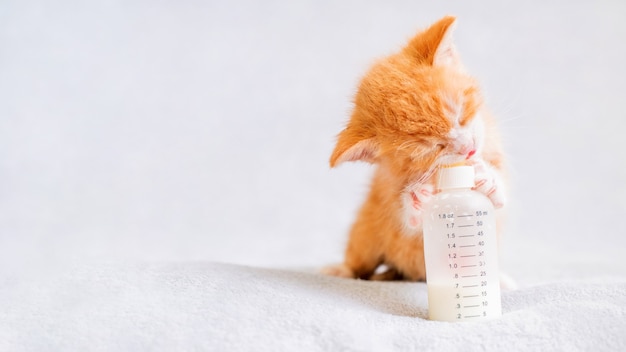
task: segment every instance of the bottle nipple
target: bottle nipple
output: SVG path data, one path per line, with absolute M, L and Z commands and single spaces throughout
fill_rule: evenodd
M 442 190 L 444 189 L 465 188 L 471 188 L 475 186 L 475 181 L 474 166 L 453 164 L 451 165 L 447 165 L 439 169 L 438 176 L 438 188 Z

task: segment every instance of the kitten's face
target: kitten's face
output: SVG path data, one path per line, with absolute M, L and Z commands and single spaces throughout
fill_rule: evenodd
M 479 112 L 482 101 L 479 91 L 474 80 L 462 73 L 444 68 L 432 67 L 406 67 L 396 62 L 375 67 L 363 83 L 357 96 L 355 109 L 359 116 L 369 116 L 367 124 L 376 134 L 379 145 L 378 162 L 390 162 L 406 164 L 404 168 L 416 166 L 420 169 L 428 168 L 434 164 L 449 164 L 465 160 L 480 152 L 484 137 L 484 124 Z M 378 77 L 387 77 L 383 82 Z
M 484 124 L 480 114 L 482 100 L 476 82 L 465 73 L 451 40 L 451 33 L 454 26 L 454 18 L 446 17 L 412 39 L 402 51 L 377 63 L 362 80 L 355 99 L 355 107 L 348 125 L 340 134 L 330 162 L 331 166 L 347 161 L 359 160 L 387 165 L 396 172 L 408 175 L 427 172 L 433 165 L 459 162 L 480 153 L 484 137 Z

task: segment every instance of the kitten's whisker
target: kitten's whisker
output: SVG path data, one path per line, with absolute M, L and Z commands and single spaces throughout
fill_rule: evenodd
M 410 148 L 412 146 L 413 142 L 411 141 L 406 141 L 404 142 L 395 148 L 395 153 L 396 155 L 400 152 Z
M 413 150 L 410 155 L 411 155 L 411 158 L 416 159 L 422 157 L 427 154 L 428 154 L 429 151 L 418 145 L 419 146 L 415 146 Z
M 404 142 L 397 147 L 397 150 L 401 150 L 408 149 L 408 147 L 414 142 L 410 141 L 406 141 Z

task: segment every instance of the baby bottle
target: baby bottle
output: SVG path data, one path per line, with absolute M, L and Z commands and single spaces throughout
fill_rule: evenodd
M 423 219 L 424 249 L 428 295 L 429 319 L 441 321 L 476 321 L 496 318 L 501 316 L 501 307 L 495 213 L 491 201 L 483 194 L 473 190 L 474 184 L 474 168 L 470 166 L 452 166 L 440 168 L 438 175 L 438 187 L 439 191 L 426 206 Z

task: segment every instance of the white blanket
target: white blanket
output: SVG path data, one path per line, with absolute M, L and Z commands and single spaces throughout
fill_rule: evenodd
M 373 282 L 332 278 L 309 272 L 267 269 L 216 263 L 165 263 L 161 264 L 116 264 L 84 266 L 28 283 L 5 282 L 0 289 L 0 351 L 358 351 L 618 351 L 626 351 L 626 280 L 607 279 L 602 282 L 561 282 L 503 292 L 503 317 L 499 320 L 477 323 L 446 323 L 427 320 L 427 296 L 425 283 L 391 282 Z
M 234 0 L 230 1 L 162 0 L 89 1 L 1 0 L 0 5 L 0 352 L 41 351 L 486 351 L 626 351 L 626 230 L 626 182 L 624 87 L 626 80 L 626 1 L 430 1 Z M 488 106 L 497 116 L 511 167 L 510 221 L 503 239 L 502 267 L 523 286 L 503 294 L 503 318 L 485 323 L 444 323 L 428 321 L 426 288 L 424 283 L 356 281 L 324 277 L 309 269 L 341 261 L 348 229 L 367 190 L 369 168 L 356 164 L 328 170 L 336 134 L 344 127 L 359 78 L 376 59 L 398 51 L 417 31 L 447 14 L 459 16 L 455 40 L 465 66 L 481 83 Z M 77 265 L 59 268 L 66 260 Z

